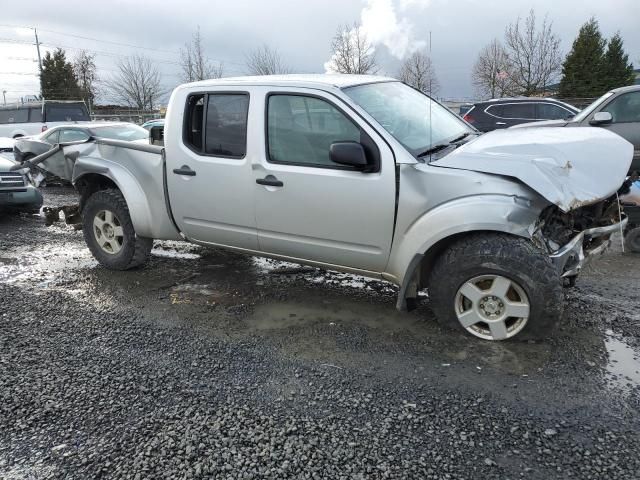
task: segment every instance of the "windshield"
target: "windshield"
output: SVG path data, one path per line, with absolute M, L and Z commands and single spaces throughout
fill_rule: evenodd
M 344 92 L 369 114 L 398 141 L 413 154 L 417 155 L 437 145 L 444 144 L 465 134 L 475 132 L 469 126 L 446 108 L 434 101 L 424 94 L 400 82 L 383 82 L 345 88 Z
M 607 92 L 584 109 L 574 117 L 571 121 L 580 122 L 590 115 L 599 105 L 614 94 L 613 92 Z
M 133 141 L 137 140 L 148 139 L 150 133 L 145 129 L 134 124 L 130 125 L 120 125 L 97 127 L 91 128 L 92 135 L 96 137 L 126 141 Z

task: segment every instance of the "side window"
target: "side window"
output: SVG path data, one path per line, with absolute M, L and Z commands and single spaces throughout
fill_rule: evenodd
M 0 123 L 6 123 L 10 124 L 15 123 L 28 123 L 28 108 L 17 108 L 15 109 L 0 110 Z
M 268 97 L 267 113 L 268 159 L 272 162 L 313 166 L 336 167 L 344 169 L 345 165 L 339 165 L 331 161 L 329 157 L 329 150 L 332 143 L 342 141 L 361 142 L 361 129 L 356 125 L 338 109 L 326 101 L 312 97 L 295 95 L 273 94 Z
M 205 95 L 191 95 L 188 99 L 184 119 L 184 126 L 183 137 L 184 143 L 192 149 L 198 152 L 202 152 L 203 142 L 203 131 L 204 107 Z
M 36 123 L 41 123 L 42 121 L 42 111 L 40 107 L 36 107 L 38 108 L 30 108 L 29 111 L 29 122 Z
M 245 94 L 209 94 L 206 108 L 205 131 L 205 154 L 234 157 L 244 157 L 246 150 L 247 120 L 249 101 L 249 96 Z
M 555 120 L 566 119 L 572 115 L 569 111 L 557 105 L 550 103 L 537 103 L 537 118 L 541 120 Z
M 247 118 L 249 103 L 249 95 L 242 93 L 215 93 L 213 94 L 196 94 L 188 97 L 184 120 L 183 140 L 185 144 L 195 151 L 201 154 L 238 158 L 243 157 L 246 153 Z
M 640 92 L 631 92 L 619 96 L 613 100 L 605 107 L 600 111 L 612 113 L 612 123 L 621 123 L 640 122 Z
M 528 119 L 535 120 L 535 105 L 532 103 L 514 103 L 503 105 L 503 118 L 512 119 Z
M 59 134 L 59 130 L 56 130 L 46 135 L 42 138 L 42 140 L 49 144 L 53 145 L 58 143 Z
M 503 117 L 503 105 L 490 105 L 485 111 L 490 114 L 496 117 L 501 118 Z
M 63 143 L 87 140 L 90 137 L 87 133 L 81 130 L 73 129 L 64 129 L 60 131 L 59 143 Z

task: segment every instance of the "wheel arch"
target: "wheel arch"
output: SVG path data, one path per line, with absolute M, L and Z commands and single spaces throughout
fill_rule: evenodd
M 387 269 L 400 287 L 397 305 L 398 310 L 411 310 L 411 302 L 407 303 L 407 299 L 416 298 L 418 290 L 426 286 L 426 281 L 437 258 L 449 247 L 464 237 L 481 233 L 500 233 L 517 237 L 531 238 L 533 226 L 537 220 L 541 210 L 517 197 L 500 195 L 483 195 L 463 198 L 443 205 L 426 213 L 411 224 L 392 253 Z
M 151 222 L 152 216 L 144 191 L 133 176 L 123 168 L 118 165 L 114 165 L 107 167 L 101 166 L 95 169 L 90 169 L 83 165 L 75 164 L 73 184 L 80 195 L 80 211 L 82 212 L 87 199 L 95 192 L 112 188 L 119 190 L 125 199 L 132 223 L 137 234 L 144 237 L 155 238 Z

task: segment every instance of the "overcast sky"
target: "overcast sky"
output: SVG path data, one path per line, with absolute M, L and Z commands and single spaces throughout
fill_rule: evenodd
M 330 57 L 330 42 L 339 24 L 361 22 L 375 45 L 382 73 L 394 76 L 403 57 L 417 48 L 428 48 L 429 31 L 432 31 L 432 58 L 441 87 L 440 95 L 448 99 L 466 99 L 473 95 L 470 72 L 479 50 L 495 37 L 502 38 L 505 26 L 534 8 L 538 16 L 548 15 L 562 41 L 563 52 L 568 52 L 580 26 L 592 16 L 598 20 L 603 34 L 608 37 L 619 30 L 631 59 L 636 66 L 640 65 L 640 0 L 266 0 L 184 0 L 178 1 L 66 0 L 53 9 L 51 3 L 25 0 L 6 2 L 0 22 L 0 89 L 7 91 L 7 101 L 38 92 L 36 53 L 31 30 L 14 27 L 37 27 L 42 50 L 61 46 L 73 57 L 81 47 L 95 54 L 99 77 L 105 80 L 114 73 L 118 58 L 135 53 L 143 53 L 157 62 L 163 76 L 163 84 L 169 89 L 179 83 L 178 51 L 199 24 L 207 55 L 213 60 L 224 62 L 225 75 L 245 74 L 244 61 L 247 50 L 265 43 L 278 49 L 293 72 L 324 72 L 324 65 Z M 100 41 L 78 38 L 89 37 Z

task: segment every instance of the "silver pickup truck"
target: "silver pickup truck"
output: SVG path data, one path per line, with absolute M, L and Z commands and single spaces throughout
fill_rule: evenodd
M 633 155 L 633 145 L 604 129 L 537 128 L 499 131 L 480 136 L 472 127 L 431 98 L 391 78 L 326 74 L 219 79 L 183 85 L 172 91 L 164 131 L 164 147 L 98 139 L 64 146 L 65 160 L 72 163 L 72 180 L 80 195 L 85 240 L 96 259 L 110 269 L 128 269 L 142 265 L 150 253 L 153 239 L 177 239 L 383 279 L 399 286 L 398 309 L 413 308 L 420 290 L 427 289 L 430 305 L 440 321 L 486 340 L 547 335 L 562 314 L 563 286 L 572 284 L 586 261 L 605 250 L 611 234 L 625 226 L 615 195 L 623 183 Z

